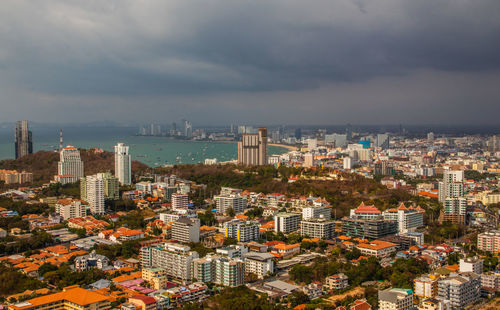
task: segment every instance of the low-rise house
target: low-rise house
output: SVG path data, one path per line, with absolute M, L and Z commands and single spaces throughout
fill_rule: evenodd
M 355 247 L 360 250 L 362 254 L 372 256 L 379 258 L 383 258 L 389 256 L 396 251 L 397 245 L 393 243 L 388 242 L 379 240 L 374 240 L 373 242 L 359 244 Z

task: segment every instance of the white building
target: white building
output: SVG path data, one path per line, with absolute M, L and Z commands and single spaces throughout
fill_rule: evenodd
M 479 300 L 480 296 L 481 280 L 480 276 L 474 273 L 464 273 L 460 275 L 452 274 L 447 278 L 443 279 L 438 282 L 438 298 L 451 301 L 451 306 L 455 309 L 462 309 L 471 304 Z
M 187 194 L 179 193 L 173 193 L 171 197 L 171 202 L 173 210 L 182 209 L 186 209 L 188 208 L 189 198 Z
M 414 231 L 418 228 L 424 225 L 423 221 L 424 213 L 417 210 L 413 208 L 407 208 L 403 203 L 396 209 L 391 209 L 387 210 L 382 213 L 385 220 L 396 220 L 398 223 L 398 227 L 399 233 L 405 233 Z
M 298 230 L 300 221 L 301 221 L 301 215 L 296 213 L 286 213 L 282 212 L 284 213 L 279 213 L 274 217 L 275 223 L 275 232 L 282 232 L 286 234 L 293 232 Z
M 235 219 L 224 223 L 225 236 L 231 238 L 235 239 L 239 242 L 247 242 L 254 241 L 258 240 L 260 235 L 259 230 L 259 226 L 258 222 L 250 221 L 243 222 L 237 219 Z
M 223 214 L 228 214 L 229 209 L 233 209 L 236 214 L 243 213 L 247 206 L 247 200 L 245 196 L 235 195 L 231 194 L 229 195 L 223 195 L 213 196 L 216 203 L 217 212 Z
M 81 178 L 84 176 L 84 165 L 81 159 L 79 150 L 73 146 L 69 145 L 60 150 L 60 160 L 58 164 L 58 175 L 55 176 L 55 181 L 65 184 L 77 182 Z
M 245 271 L 247 275 L 251 273 L 262 279 L 267 275 L 275 272 L 274 255 L 267 253 L 249 252 L 243 255 L 245 265 Z
M 328 239 L 332 239 L 335 235 L 335 225 L 334 221 L 329 221 L 321 219 L 310 219 L 305 221 L 301 221 L 301 235 L 310 237 L 311 238 Z
M 478 274 L 482 274 L 483 272 L 483 268 L 484 260 L 477 257 L 469 257 L 471 258 L 460 259 L 459 266 L 459 270 L 461 273 L 466 272 L 472 272 Z
M 343 160 L 343 169 L 348 170 L 352 169 L 352 159 L 349 157 L 344 157 Z
M 131 157 L 129 154 L 129 146 L 127 146 L 123 143 L 119 143 L 114 147 L 115 153 L 115 175 L 118 179 L 121 184 L 128 185 L 132 183 L 131 178 Z
M 67 220 L 71 218 L 81 217 L 85 217 L 87 213 L 88 206 L 80 200 L 74 199 L 59 199 L 55 205 L 55 212 L 59 214 L 63 219 L 63 220 Z
M 196 243 L 200 241 L 200 220 L 197 218 L 180 217 L 177 221 L 173 222 L 172 227 L 172 239 L 180 242 L 187 243 L 192 242 Z
M 306 153 L 304 156 L 304 160 L 303 167 L 309 168 L 314 166 L 314 154 L 312 153 Z
M 89 203 L 90 211 L 94 214 L 105 214 L 105 199 L 104 180 L 101 173 L 93 176 L 88 176 L 85 178 L 86 186 L 85 185 L 86 191 L 86 196 L 84 199 Z
M 443 181 L 439 182 L 438 187 L 439 191 L 438 194 L 438 198 L 440 202 L 444 202 L 446 198 L 451 197 L 451 198 L 460 197 L 464 197 L 464 171 L 460 170 L 445 170 L 443 173 Z
M 192 261 L 200 257 L 196 251 L 190 251 L 190 247 L 185 245 L 169 243 L 165 243 L 158 246 L 145 247 L 141 248 L 141 263 L 143 268 L 164 268 L 168 276 L 180 279 L 185 281 L 189 281 L 192 279 L 191 270 Z
M 412 290 L 408 289 L 393 288 L 391 289 L 378 292 L 379 308 L 381 310 L 408 310 L 413 309 L 413 294 Z
M 310 207 L 306 207 L 302 209 L 302 218 L 303 220 L 316 219 L 323 219 L 327 220 L 331 219 L 331 207 L 329 206 L 320 206 L 316 207 L 312 206 Z

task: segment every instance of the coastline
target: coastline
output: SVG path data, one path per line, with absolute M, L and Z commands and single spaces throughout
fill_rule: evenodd
M 282 144 L 270 143 L 272 144 L 268 144 L 268 146 L 272 146 L 285 148 L 289 151 L 297 151 L 298 149 L 297 147 L 289 145 Z

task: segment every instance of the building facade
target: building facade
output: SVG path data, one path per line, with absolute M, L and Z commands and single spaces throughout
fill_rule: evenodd
M 114 147 L 115 155 L 115 175 L 118 180 L 120 184 L 128 185 L 132 184 L 131 171 L 131 157 L 129 154 L 129 146 L 127 146 L 123 143 L 119 143 Z
M 84 175 L 84 165 L 81 159 L 79 150 L 73 146 L 69 145 L 60 150 L 60 160 L 58 164 L 58 174 L 54 179 L 62 184 L 74 183 L 81 179 Z
M 301 215 L 296 213 L 279 213 L 274 216 L 275 223 L 275 232 L 282 232 L 286 234 L 293 232 L 298 230 L 300 221 L 301 221 Z
M 22 157 L 33 153 L 32 133 L 29 128 L 28 120 L 16 121 L 15 132 L 15 158 L 17 159 Z
M 267 165 L 267 128 L 259 128 L 258 133 L 256 134 L 243 134 L 240 142 L 238 142 L 238 164 L 243 165 Z

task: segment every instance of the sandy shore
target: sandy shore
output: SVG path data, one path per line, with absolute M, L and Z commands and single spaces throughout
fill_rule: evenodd
M 290 151 L 296 151 L 297 149 L 297 147 L 289 145 L 281 144 L 276 144 L 272 143 L 274 144 L 267 144 L 270 146 L 282 147 L 288 149 Z

